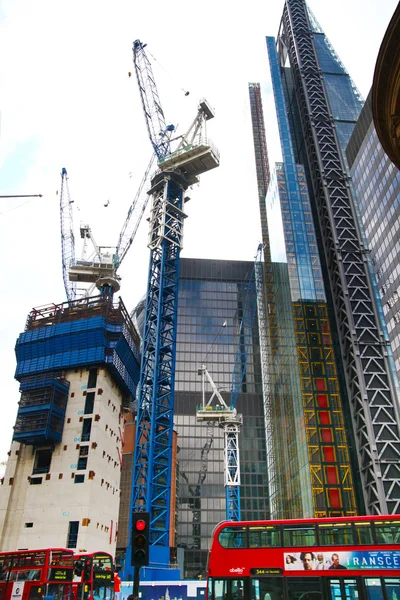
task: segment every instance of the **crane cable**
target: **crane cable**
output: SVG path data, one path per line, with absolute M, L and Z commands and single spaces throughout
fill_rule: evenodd
M 216 343 L 221 334 L 223 329 L 227 326 L 227 320 L 225 319 L 223 323 L 220 327 L 214 339 L 202 361 L 203 365 L 206 361 L 206 359 L 209 354 Z
M 185 97 L 186 97 L 190 95 L 190 91 L 189 91 L 181 86 L 167 69 L 156 59 L 152 53 L 147 50 L 147 54 L 149 54 L 153 60 L 153 61 L 157 63 L 160 68 L 166 73 L 180 90 L 184 92 Z

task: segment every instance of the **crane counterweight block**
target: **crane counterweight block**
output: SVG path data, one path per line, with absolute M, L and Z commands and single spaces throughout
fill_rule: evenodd
M 186 178 L 180 171 L 164 170 L 166 171 L 158 171 L 154 176 L 151 181 L 151 187 L 147 193 L 151 195 L 164 188 L 166 181 L 173 181 L 185 192 L 189 186 L 188 180 Z

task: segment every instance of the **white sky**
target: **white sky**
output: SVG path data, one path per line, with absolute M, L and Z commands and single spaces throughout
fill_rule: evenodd
M 204 96 L 216 110 L 216 118 L 209 123 L 208 134 L 221 151 L 221 167 L 202 176 L 200 186 L 191 191 L 182 257 L 253 260 L 260 237 L 256 182 L 247 83 L 257 81 L 262 83 L 266 127 L 271 163 L 280 159 L 279 148 L 264 36 L 277 34 L 284 0 L 210 1 L 196 3 L 180 0 L 143 2 L 123 0 L 0 0 L 0 195 L 42 193 L 44 198 L 27 201 L 0 199 L 0 249 L 2 277 L 0 292 L 0 351 L 2 406 L 0 429 L 0 461 L 5 459 L 10 445 L 19 396 L 18 384 L 13 378 L 15 367 L 14 345 L 31 308 L 66 300 L 62 281 L 58 195 L 61 167 L 67 167 L 71 194 L 79 211 L 75 213 L 76 226 L 80 220 L 89 222 L 99 245 L 115 245 L 127 212 L 151 154 L 135 77 L 127 77 L 132 70 L 132 41 L 138 38 L 147 44 L 148 53 L 154 57 L 153 68 L 167 121 L 174 123 L 182 133 L 195 116 L 198 100 Z M 368 94 L 379 47 L 397 0 L 309 0 L 310 6 L 364 97 Z M 145 291 L 148 271 L 147 226 L 145 220 L 120 270 L 123 300 L 130 310 Z

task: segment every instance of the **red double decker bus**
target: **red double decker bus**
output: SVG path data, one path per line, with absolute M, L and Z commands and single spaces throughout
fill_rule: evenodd
M 75 600 L 113 600 L 115 595 L 114 584 L 115 571 L 113 558 L 111 554 L 99 551 L 97 552 L 75 554 L 73 595 Z
M 74 557 L 73 550 L 54 548 L 50 549 L 26 550 L 0 553 L 0 600 L 42 600 L 45 596 L 55 600 L 71 600 L 74 568 Z
M 321 519 L 239 522 L 222 522 L 214 530 L 208 559 L 207 576 L 207 600 L 234 600 L 242 598 L 248 600 L 400 600 L 400 516 L 373 516 L 369 517 L 346 517 Z

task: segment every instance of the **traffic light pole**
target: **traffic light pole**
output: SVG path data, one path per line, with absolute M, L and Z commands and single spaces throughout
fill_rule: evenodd
M 140 566 L 135 566 L 134 569 L 134 575 L 133 596 L 133 600 L 139 600 L 139 595 L 140 575 Z

